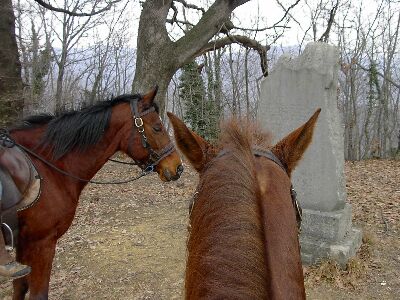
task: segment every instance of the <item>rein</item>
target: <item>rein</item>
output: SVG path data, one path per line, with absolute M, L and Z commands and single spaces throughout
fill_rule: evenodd
M 96 184 L 122 184 L 134 181 L 152 172 L 154 170 L 142 170 L 142 172 L 137 176 L 133 178 L 121 181 L 101 181 L 89 180 L 81 178 L 65 171 L 59 168 L 34 152 L 27 148 L 17 143 L 15 145 L 19 147 L 25 151 L 38 159 L 44 163 L 58 172 L 66 176 L 70 177 L 79 181 Z
M 272 151 L 262 149 L 255 147 L 252 150 L 254 156 L 259 157 L 264 157 L 272 161 L 285 171 L 285 173 L 289 176 L 287 170 L 280 160 L 276 156 Z M 292 204 L 295 210 L 296 218 L 299 234 L 301 230 L 302 214 L 302 210 L 297 200 L 297 194 L 293 187 L 291 183 L 290 192 L 291 198 L 292 200 Z M 196 191 L 193 196 L 190 202 L 189 207 L 189 220 L 192 213 L 197 197 L 200 192 Z M 218 158 L 228 153 L 228 150 L 223 150 L 215 157 Z M 191 227 L 190 220 L 188 226 L 190 230 Z
M 130 103 L 134 124 L 141 136 L 143 147 L 147 149 L 150 153 L 149 158 L 146 163 L 134 160 L 133 163 L 126 162 L 110 159 L 109 160 L 114 162 L 131 165 L 138 165 L 142 171 L 139 175 L 133 178 L 121 181 L 97 181 L 84 179 L 67 172 L 59 168 L 28 148 L 14 141 L 6 129 L 0 129 L 0 143 L 4 146 L 10 148 L 16 146 L 35 157 L 48 166 L 60 173 L 79 181 L 96 184 L 122 184 L 134 181 L 153 172 L 160 161 L 176 150 L 172 142 L 168 143 L 159 153 L 153 150 L 146 137 L 144 129 L 144 123 L 141 117 L 156 110 L 154 106 L 139 113 L 138 110 L 138 97 L 133 97 Z M 131 153 L 131 143 L 128 144 L 128 152 Z M 130 139 L 132 143 L 132 134 Z
M 2 146 L 10 148 L 16 146 L 33 156 L 48 166 L 60 173 L 66 176 L 70 177 L 79 181 L 96 184 L 122 184 L 137 180 L 138 179 L 152 172 L 152 170 L 144 170 L 137 176 L 133 178 L 127 180 L 121 181 L 97 181 L 84 179 L 69 173 L 59 168 L 42 157 L 24 146 L 16 142 L 10 137 L 8 133 L 2 132 L 0 135 L 0 142 Z

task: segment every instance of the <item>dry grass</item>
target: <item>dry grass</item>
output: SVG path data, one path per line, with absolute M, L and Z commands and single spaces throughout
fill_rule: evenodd
M 361 247 L 356 256 L 348 261 L 344 269 L 335 261 L 331 259 L 327 259 L 321 260 L 318 264 L 304 268 L 305 283 L 308 288 L 310 288 L 321 283 L 321 281 L 341 288 L 348 288 L 353 289 L 363 280 L 365 280 L 366 275 L 368 272 L 368 265 L 371 257 L 373 241 L 373 235 L 367 232 L 363 236 L 363 242 Z

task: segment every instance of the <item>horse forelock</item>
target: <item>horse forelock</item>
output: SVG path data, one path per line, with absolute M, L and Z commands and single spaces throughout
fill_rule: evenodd
M 221 132 L 219 140 L 220 148 L 224 148 L 228 145 L 233 145 L 234 148 L 241 149 L 245 146 L 246 148 L 255 146 L 259 147 L 266 148 L 270 147 L 271 137 L 270 132 L 264 130 L 258 123 L 249 121 L 250 120 L 239 118 L 231 118 L 221 124 Z M 247 148 L 242 150 L 247 151 Z
M 188 245 L 189 254 L 186 279 L 187 298 L 197 298 L 201 294 L 208 294 L 218 298 L 255 299 L 263 299 L 267 297 L 266 288 L 266 265 L 262 216 L 259 202 L 260 198 L 259 188 L 255 173 L 254 157 L 251 150 L 253 145 L 264 146 L 269 143 L 269 135 L 265 133 L 254 124 L 234 119 L 224 124 L 219 145 L 226 153 L 212 161 L 200 178 L 199 192 L 191 218 L 191 225 L 192 229 Z

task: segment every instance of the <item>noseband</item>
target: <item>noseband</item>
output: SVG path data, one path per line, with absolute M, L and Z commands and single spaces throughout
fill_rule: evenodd
M 254 147 L 252 150 L 254 156 L 259 157 L 264 157 L 272 161 L 277 164 L 280 168 L 284 170 L 287 175 L 290 176 L 286 168 L 273 152 L 269 150 L 259 149 L 261 148 Z M 297 225 L 299 234 L 301 230 L 302 214 L 302 210 L 297 200 L 297 194 L 293 187 L 291 183 L 290 192 L 293 206 L 295 210 L 296 216 Z M 198 193 L 198 191 L 196 191 L 189 205 L 189 218 L 192 213 L 193 209 Z M 218 154 L 216 158 L 222 157 L 224 155 L 228 153 L 228 150 L 223 150 Z M 190 228 L 190 223 L 189 226 Z
M 142 146 L 150 152 L 149 157 L 146 163 L 138 161 L 134 159 L 135 163 L 143 170 L 147 172 L 155 171 L 154 170 L 158 163 L 173 152 L 175 151 L 174 143 L 170 142 L 163 148 L 158 152 L 153 149 L 149 143 L 145 133 L 144 127 L 144 123 L 142 117 L 156 110 L 153 106 L 139 113 L 138 106 L 138 101 L 142 97 L 134 97 L 130 102 L 131 109 L 133 118 L 133 123 L 140 135 L 141 136 Z M 128 147 L 128 151 L 131 155 L 133 157 L 132 153 L 133 133 L 132 133 Z

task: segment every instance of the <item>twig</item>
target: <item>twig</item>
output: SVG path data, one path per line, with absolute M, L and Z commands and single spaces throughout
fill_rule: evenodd
M 384 232 L 387 233 L 388 233 L 389 229 L 389 226 L 387 221 L 384 217 L 383 213 L 383 209 L 381 207 L 380 209 L 381 217 L 383 222 L 385 226 Z
M 117 3 L 121 1 L 122 0 L 117 0 L 109 2 L 106 7 L 103 8 L 97 11 L 94 11 L 94 6 L 91 13 L 78 13 L 64 9 L 55 7 L 41 0 L 33 0 L 43 7 L 50 10 L 67 14 L 71 16 L 85 17 L 92 16 L 102 13 L 109 10 L 112 6 L 112 5 Z

